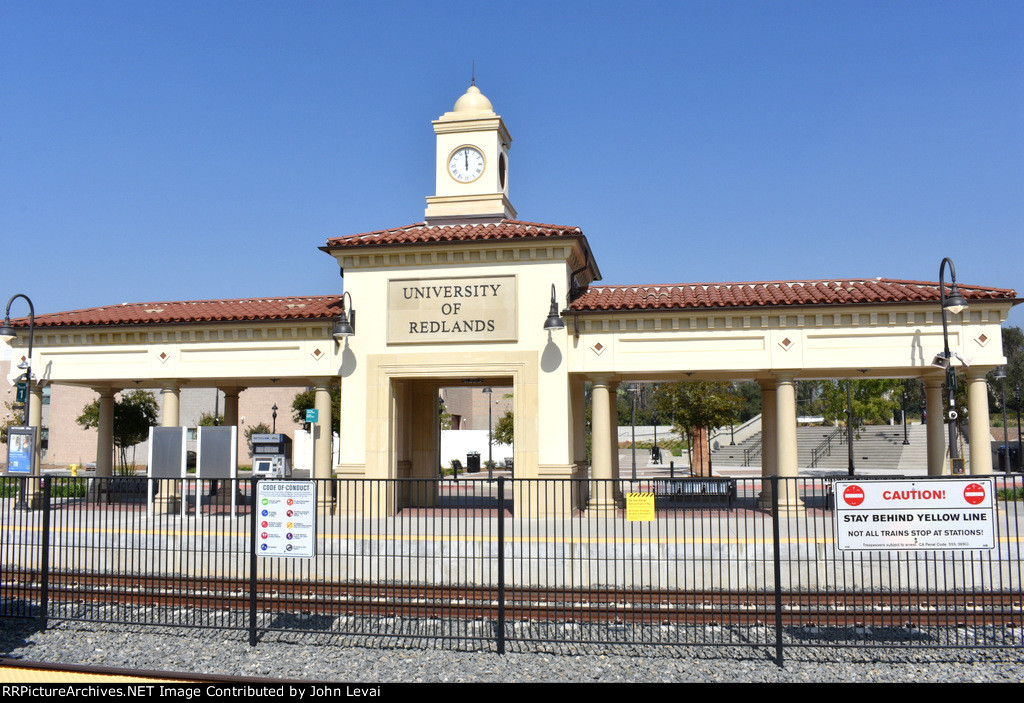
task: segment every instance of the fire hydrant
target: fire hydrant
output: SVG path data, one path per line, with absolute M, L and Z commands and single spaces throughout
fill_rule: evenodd
M 71 474 L 72 477 L 76 477 L 78 474 L 78 468 L 79 468 L 77 464 L 71 464 L 69 467 Z

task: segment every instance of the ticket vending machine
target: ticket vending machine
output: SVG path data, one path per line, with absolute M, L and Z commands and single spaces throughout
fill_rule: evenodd
M 284 434 L 252 434 L 251 439 L 253 450 L 253 475 L 264 478 L 290 478 L 292 474 L 291 456 L 292 452 L 292 439 Z

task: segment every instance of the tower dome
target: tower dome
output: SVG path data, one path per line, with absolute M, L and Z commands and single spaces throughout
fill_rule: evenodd
M 486 112 L 493 113 L 493 106 L 487 97 L 483 95 L 479 89 L 473 84 L 467 90 L 456 102 L 453 108 L 453 112 Z

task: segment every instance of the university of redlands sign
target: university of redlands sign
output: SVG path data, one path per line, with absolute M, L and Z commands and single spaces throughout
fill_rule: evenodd
M 517 341 L 516 312 L 517 304 L 515 275 L 501 276 L 388 280 L 388 343 L 432 343 Z

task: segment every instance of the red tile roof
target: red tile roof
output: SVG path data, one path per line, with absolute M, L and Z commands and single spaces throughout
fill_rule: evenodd
M 260 298 L 144 303 L 130 303 L 39 315 L 35 317 L 35 327 L 56 327 L 98 325 L 154 324 L 248 321 L 325 319 L 338 317 L 343 308 L 340 296 L 298 296 L 294 297 Z M 15 327 L 28 327 L 28 317 L 11 321 Z
M 508 240 L 537 238 L 570 237 L 583 237 L 581 228 L 510 220 L 504 220 L 498 223 L 482 224 L 443 224 L 431 225 L 419 223 L 397 228 L 332 238 L 327 239 L 325 250 L 337 247 L 378 246 L 424 243 L 445 243 L 487 240 Z
M 654 285 L 622 286 L 592 286 L 568 307 L 570 311 L 587 312 L 626 310 L 685 309 L 715 308 L 925 302 L 939 302 L 938 283 L 877 278 L 832 280 Z M 959 289 L 968 300 L 999 299 L 1010 301 L 1016 298 L 1015 290 L 982 287 L 957 284 Z

